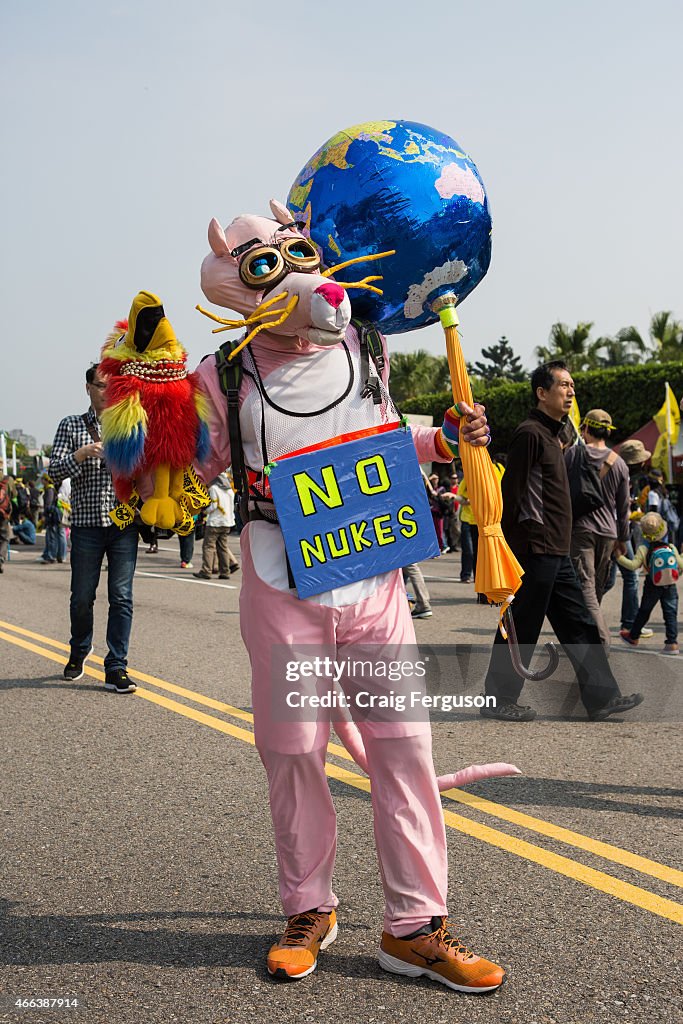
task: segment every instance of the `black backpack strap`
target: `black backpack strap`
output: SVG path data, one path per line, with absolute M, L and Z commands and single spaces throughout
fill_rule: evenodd
M 230 355 L 242 339 L 233 339 L 222 344 L 215 354 L 215 363 L 221 389 L 227 400 L 228 425 L 233 477 L 240 503 L 240 515 L 244 521 L 248 521 L 248 481 L 244 461 L 239 418 L 239 394 L 243 373 L 241 352 L 231 359 Z
M 359 337 L 361 366 L 361 381 L 362 385 L 361 398 L 372 397 L 374 405 L 380 404 L 382 399 L 380 385 L 380 379 L 385 367 L 385 357 L 381 337 L 377 328 L 373 323 L 355 318 L 351 321 Z M 370 373 L 370 356 L 379 376 Z

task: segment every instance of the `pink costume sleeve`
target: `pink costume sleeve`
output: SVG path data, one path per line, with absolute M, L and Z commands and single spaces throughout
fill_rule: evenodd
M 411 424 L 410 426 L 419 462 L 422 463 L 430 462 L 449 463 L 453 461 L 452 456 L 446 457 L 439 452 L 435 444 L 435 437 L 440 428 L 420 426 Z
M 221 390 L 213 355 L 201 362 L 195 371 L 199 377 L 203 391 L 208 400 L 210 409 L 209 424 L 210 456 L 202 463 L 195 466 L 207 483 L 231 465 L 231 459 L 227 411 L 227 399 Z

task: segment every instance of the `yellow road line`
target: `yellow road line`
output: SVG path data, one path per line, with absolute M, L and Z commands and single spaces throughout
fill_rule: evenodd
M 133 695 L 141 697 L 193 720 L 244 741 L 254 745 L 253 733 L 238 727 L 158 694 L 142 689 L 138 687 Z M 22 639 L 10 635 L 0 630 L 0 638 L 31 652 L 38 654 L 61 665 L 66 664 L 67 659 L 58 654 L 54 653 Z M 104 681 L 105 677 L 104 673 L 86 664 L 84 674 L 99 681 Z
M 131 678 L 165 689 L 179 696 L 183 696 L 203 705 L 230 715 L 248 722 L 253 723 L 253 715 L 240 709 L 178 685 L 174 684 L 137 670 L 128 669 L 128 673 Z M 0 620 L 0 626 L 32 639 L 39 640 L 60 650 L 70 652 L 69 645 Z M 87 672 L 87 664 L 93 662 L 103 665 L 103 659 L 95 655 L 90 655 L 86 664 L 86 674 Z
M 601 857 L 608 860 L 678 887 L 683 887 L 683 871 L 668 866 L 574 831 L 516 810 L 462 790 L 450 789 L 442 795 L 473 809 Z M 253 714 L 192 690 L 139 671 L 130 669 L 129 676 L 247 722 L 253 725 Z M 0 625 L 19 634 L 36 639 L 68 652 L 70 646 L 44 636 L 0 620 Z M 330 742 L 328 752 L 353 763 L 353 759 L 342 745 Z M 89 660 L 103 664 L 103 659 L 93 655 Z
M 447 825 L 487 843 L 526 859 L 572 879 L 683 926 L 683 906 L 675 901 L 655 895 L 646 890 L 584 865 L 578 861 L 553 853 L 542 848 L 446 810 L 443 815 Z
M 254 746 L 254 734 L 248 730 L 238 727 L 180 703 L 153 692 L 138 688 L 134 694 L 153 703 L 184 716 L 218 731 L 227 734 L 250 744 Z
M 445 810 L 444 817 L 446 824 L 452 828 L 551 870 L 679 924 L 683 924 L 683 905 L 659 896 L 607 874 L 472 820 Z M 216 730 L 254 745 L 254 738 L 252 733 L 155 693 L 138 689 L 136 695 Z M 367 793 L 371 792 L 369 778 L 327 762 L 325 770 L 328 776 Z M 63 657 L 19 638 L 0 631 L 0 638 L 61 664 L 66 663 Z M 96 669 L 86 667 L 86 674 L 100 680 L 104 678 L 103 673 Z
M 489 814 L 512 824 L 516 824 L 550 838 L 555 839 L 583 850 L 679 887 L 683 887 L 683 872 L 614 846 L 497 803 L 461 790 L 452 789 L 445 791 L 442 795 L 476 810 Z
M 678 924 L 683 925 L 683 906 L 675 901 L 660 897 L 636 886 L 525 841 L 517 839 L 490 827 L 445 810 L 444 815 L 445 822 L 448 826 L 472 837 L 511 853 L 629 903 Z M 327 763 L 326 768 L 327 775 L 348 785 L 366 792 L 370 791 L 369 779 Z

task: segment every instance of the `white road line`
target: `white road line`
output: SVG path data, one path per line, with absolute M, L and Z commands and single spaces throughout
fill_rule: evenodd
M 214 582 L 207 580 L 200 580 L 192 577 L 168 575 L 159 573 L 154 573 L 137 570 L 134 575 L 168 580 L 172 580 L 194 584 L 217 587 L 223 589 L 237 589 L 234 585 Z

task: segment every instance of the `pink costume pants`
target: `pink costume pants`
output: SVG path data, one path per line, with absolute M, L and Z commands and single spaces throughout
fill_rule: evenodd
M 271 587 L 257 576 L 251 556 L 248 526 L 241 534 L 243 580 L 240 601 L 241 632 L 250 657 L 256 745 L 267 773 L 282 902 L 286 916 L 316 908 L 329 911 L 338 905 L 331 885 L 336 851 L 336 816 L 324 768 L 330 729 L 329 721 L 282 722 L 272 720 L 272 686 L 293 688 L 282 678 L 273 678 L 270 655 L 274 644 L 335 645 L 341 659 L 353 644 L 414 644 L 416 636 L 399 570 L 373 594 L 357 604 L 339 608 L 324 606 Z M 432 759 L 430 724 L 410 721 L 358 722 L 370 768 L 375 839 L 385 899 L 384 929 L 398 938 L 425 925 L 433 915 L 445 915 L 448 879 L 445 828 Z

